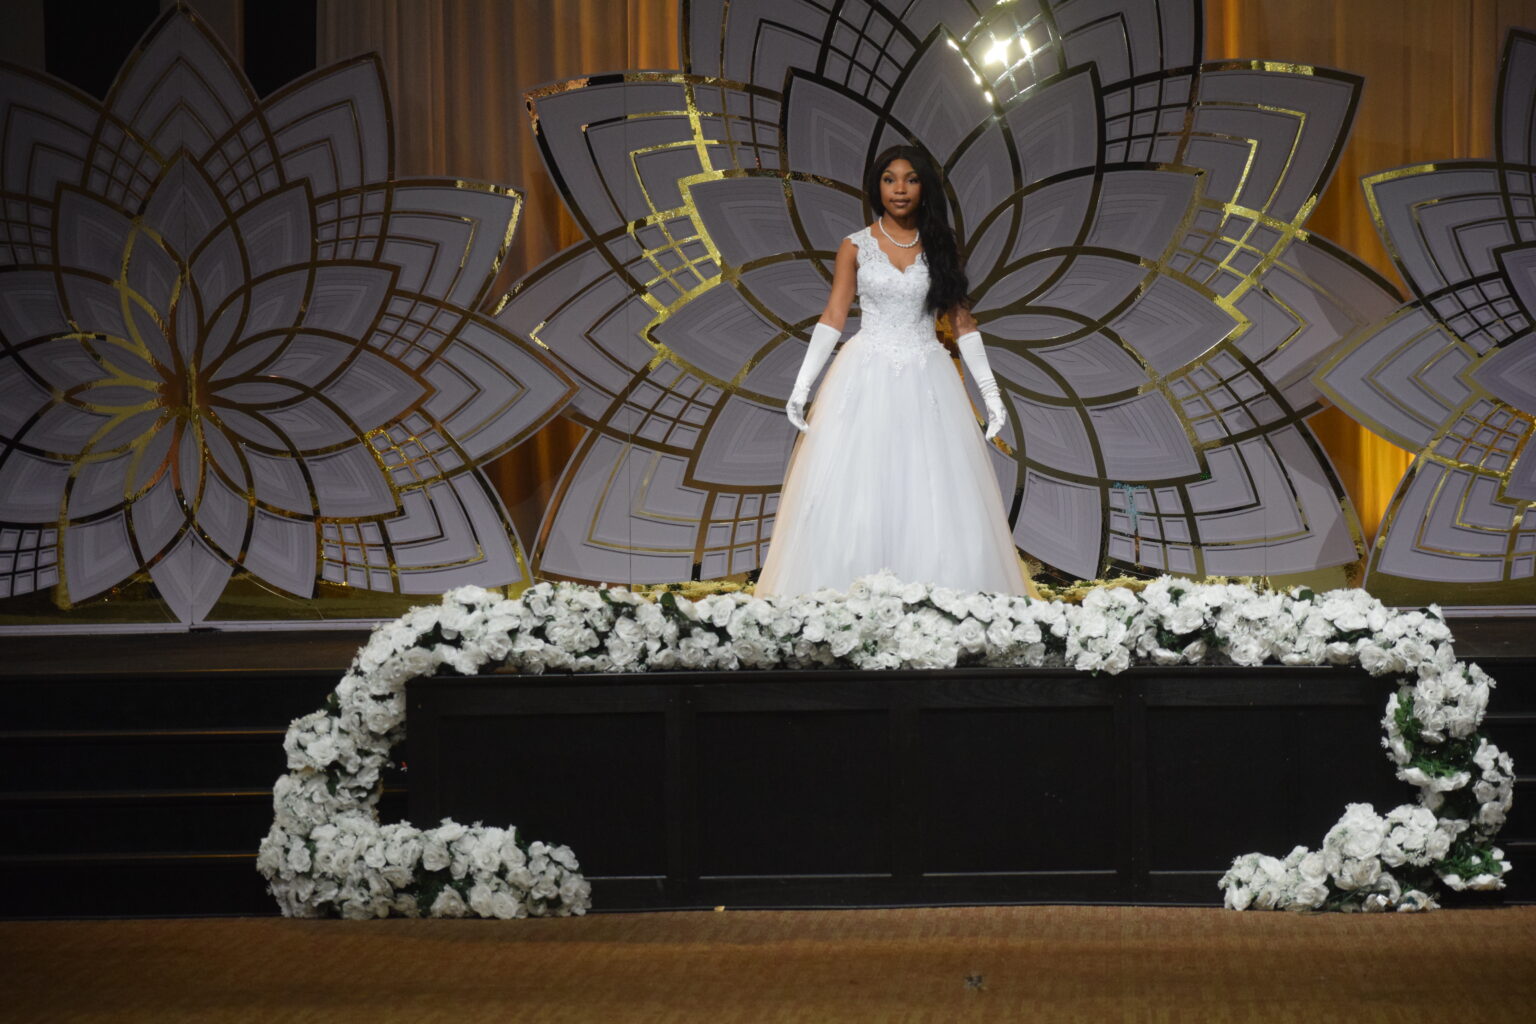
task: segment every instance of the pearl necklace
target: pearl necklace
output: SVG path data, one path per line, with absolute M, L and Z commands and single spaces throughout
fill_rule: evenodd
M 884 219 L 883 214 L 877 221 L 877 225 L 883 234 L 892 244 L 905 249 L 909 249 L 915 247 L 920 241 L 920 232 L 909 242 L 900 242 L 893 238 L 885 228 L 883 223 Z

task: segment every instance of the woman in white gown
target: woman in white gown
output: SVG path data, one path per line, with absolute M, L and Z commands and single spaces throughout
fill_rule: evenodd
M 758 595 L 807 593 L 825 586 L 844 591 L 855 578 L 885 569 L 905 580 L 969 591 L 1023 594 L 1026 588 L 985 446 L 1007 421 L 1005 410 L 969 309 L 963 265 L 948 221 L 938 168 L 922 150 L 899 145 L 879 155 L 866 173 L 865 190 L 877 221 L 844 239 L 837 253 L 830 299 L 814 330 L 786 412 L 801 433 L 791 455 L 769 549 L 755 591 Z M 961 355 L 986 401 L 988 423 L 984 439 L 961 381 L 935 331 L 935 316 L 949 314 Z M 834 358 L 808 417 L 804 412 L 811 386 L 840 335 L 856 289 L 860 298 L 861 326 Z

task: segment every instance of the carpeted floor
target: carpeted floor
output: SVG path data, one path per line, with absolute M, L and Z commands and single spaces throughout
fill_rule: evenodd
M 1059 1021 L 1197 1024 L 1261 1021 L 1497 1024 L 1536 1021 L 1536 907 L 1375 916 L 1232 913 L 1214 910 L 1105 907 L 991 907 L 899 910 L 604 915 L 572 920 L 319 922 L 255 919 L 0 923 L 0 1020 L 13 1021 L 275 1022 L 672 1021 Z

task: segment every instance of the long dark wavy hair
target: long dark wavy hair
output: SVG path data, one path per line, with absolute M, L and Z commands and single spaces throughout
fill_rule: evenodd
M 934 160 L 922 148 L 899 144 L 882 151 L 867 168 L 864 181 L 865 198 L 877 218 L 885 214 L 880 198 L 880 178 L 890 164 L 899 159 L 906 159 L 916 171 L 921 188 L 921 197 L 917 209 L 917 225 L 929 271 L 930 285 L 926 301 L 927 308 L 938 315 L 946 313 L 957 305 L 969 308 L 968 285 L 964 262 L 948 217 L 948 204 L 943 189 L 942 174 Z

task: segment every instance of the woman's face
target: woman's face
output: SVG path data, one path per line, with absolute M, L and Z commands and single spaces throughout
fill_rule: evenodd
M 917 172 L 910 162 L 903 158 L 897 158 L 887 165 L 880 176 L 880 199 L 882 207 L 894 217 L 899 218 L 915 213 L 921 200 L 921 185 Z

